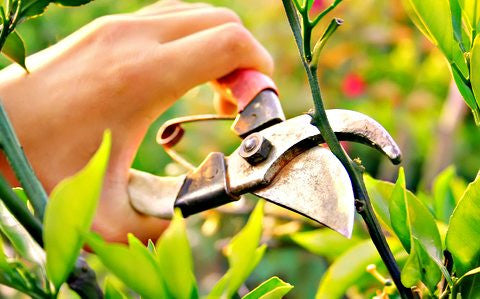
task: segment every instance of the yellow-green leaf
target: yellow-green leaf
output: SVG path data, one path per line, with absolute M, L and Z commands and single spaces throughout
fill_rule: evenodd
M 474 95 L 476 100 L 477 106 L 480 106 L 480 37 L 477 36 L 474 41 L 471 51 L 471 59 L 470 64 L 471 62 L 470 73 L 470 79 Z
M 93 219 L 101 193 L 104 175 L 107 168 L 111 144 L 111 133 L 107 130 L 104 135 L 102 143 L 97 151 L 88 164 L 80 171 L 75 175 L 60 182 L 52 192 L 46 210 L 44 222 L 44 234 L 45 248 L 47 256 L 47 273 L 49 278 L 57 289 L 67 278 L 73 267 L 83 245 L 83 241 L 82 234 L 88 232 L 92 223 Z
M 177 209 L 169 226 L 158 241 L 156 247 L 157 257 L 161 267 L 161 271 L 169 296 L 176 298 L 194 298 L 198 296 L 197 286 L 194 275 L 194 269 L 192 255 L 186 232 L 185 223 L 180 211 Z
M 133 236 L 129 236 L 130 246 L 115 243 L 109 244 L 102 240 L 100 236 L 91 233 L 86 235 L 86 241 L 108 270 L 122 281 L 126 285 L 145 298 L 166 298 L 162 276 L 156 259 L 150 251 L 145 247 Z
M 464 15 L 466 16 L 467 24 L 471 30 L 473 29 L 477 29 L 480 17 L 480 1 L 476 0 L 458 0 L 462 9 Z
M 322 256 L 332 261 L 344 252 L 361 241 L 359 238 L 354 236 L 350 239 L 346 238 L 334 231 L 329 229 L 319 229 L 317 230 L 294 233 L 290 237 L 294 242 L 311 252 L 317 255 Z
M 365 240 L 351 248 L 335 260 L 330 266 L 322 278 L 316 296 L 317 299 L 339 299 L 343 297 L 348 289 L 359 281 L 363 277 L 370 275 L 366 271 L 366 267 L 370 264 L 380 265 L 382 262 L 380 257 L 374 245 L 371 240 Z M 401 244 L 397 240 L 390 239 L 389 242 L 390 247 L 393 253 L 396 254 L 403 251 Z
M 283 281 L 277 277 L 272 277 L 261 284 L 242 298 L 243 299 L 278 299 L 283 298 L 283 296 L 287 294 L 293 287 L 292 285 Z
M 107 279 L 105 279 L 105 299 L 127 299 L 128 297 L 119 290 L 116 286 L 112 284 L 109 278 L 107 276 Z
M 2 53 L 12 61 L 17 63 L 21 66 L 28 72 L 25 62 L 26 56 L 26 51 L 24 43 L 22 39 L 16 31 L 12 31 L 8 36 L 2 49 Z
M 230 268 L 218 283 L 214 287 L 209 295 L 209 298 L 229 298 L 233 296 L 241 285 L 247 278 L 260 261 L 266 249 L 265 245 L 258 247 L 262 232 L 263 225 L 263 214 L 264 200 L 259 200 L 246 225 L 232 240 L 229 244 L 226 250 Z
M 455 209 L 451 218 L 446 238 L 446 245 L 453 257 L 457 275 L 460 276 L 479 265 L 480 247 L 480 222 L 480 172 L 475 181 L 469 184 L 459 203 Z

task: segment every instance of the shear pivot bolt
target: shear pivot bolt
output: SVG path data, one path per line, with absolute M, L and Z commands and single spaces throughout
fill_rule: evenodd
M 265 160 L 268 156 L 272 147 L 271 143 L 265 138 L 256 133 L 249 135 L 243 142 L 239 153 L 241 157 L 243 157 L 246 161 L 252 165 L 255 165 Z

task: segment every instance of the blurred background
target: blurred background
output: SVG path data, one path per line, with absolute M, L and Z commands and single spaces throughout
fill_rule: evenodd
M 400 0 L 345 0 L 324 22 L 338 16 L 346 21 L 329 41 L 321 57 L 318 74 L 327 108 L 342 108 L 362 112 L 376 119 L 391 133 L 402 149 L 409 189 L 429 193 L 434 177 L 449 165 L 455 165 L 457 175 L 467 182 L 472 181 L 480 167 L 480 130 L 475 126 L 471 115 L 455 88 L 451 87 L 451 76 L 446 62 L 439 51 L 432 46 L 413 25 L 405 13 Z M 215 5 L 229 7 L 239 14 L 247 27 L 273 55 L 276 65 L 274 78 L 279 88 L 283 106 L 288 118 L 306 112 L 313 106 L 305 76 L 280 0 L 246 0 L 238 1 L 204 0 Z M 277 275 L 295 286 L 288 298 L 312 298 L 329 263 L 329 259 L 310 253 L 297 245 L 285 236 L 293 231 L 313 229 L 315 224 L 290 219 L 290 214 L 280 215 L 275 210 L 270 217 L 267 210 L 265 240 L 270 245 L 265 257 L 247 282 L 246 287 L 250 288 L 273 275 Z M 44 16 L 24 23 L 18 28 L 27 45 L 27 53 L 31 54 L 49 46 L 96 18 L 108 14 L 132 12 L 153 2 L 149 0 L 97 0 L 79 8 L 50 7 Z M 220 250 L 230 237 L 243 226 L 248 213 L 221 214 L 214 211 L 189 220 L 190 240 L 194 253 L 199 284 L 204 294 L 221 277 L 227 266 Z M 207 83 L 191 90 L 153 124 L 137 154 L 133 167 L 159 175 L 172 175 L 185 172 L 180 166 L 172 162 L 155 140 L 156 131 L 162 123 L 173 117 L 194 114 L 213 113 L 213 91 Z M 225 121 L 186 125 L 186 136 L 176 149 L 195 164 L 199 164 L 210 151 L 232 152 L 241 141 L 230 132 L 230 123 Z M 351 157 L 360 157 L 369 174 L 377 179 L 396 180 L 397 169 L 375 151 L 362 145 L 346 144 Z M 326 0 L 316 0 L 315 9 L 320 10 L 330 3 Z M 100 264 L 92 256 L 91 263 L 102 272 Z M 327 23 L 319 25 L 317 35 L 322 33 Z M 1 67 L 10 63 L 5 59 L 1 59 Z M 357 231 L 357 235 L 365 234 L 361 227 Z M 355 291 L 350 291 L 349 297 L 355 297 Z

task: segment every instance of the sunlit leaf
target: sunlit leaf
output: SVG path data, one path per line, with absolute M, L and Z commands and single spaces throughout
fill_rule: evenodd
M 464 191 L 464 182 L 456 176 L 455 171 L 455 167 L 451 166 L 441 172 L 435 179 L 433 184 L 434 206 L 435 215 L 437 219 L 442 221 L 447 224 L 451 215 L 461 195 Z
M 58 4 L 65 6 L 78 6 L 86 4 L 92 1 L 93 0 L 54 0 L 55 3 Z
M 472 88 L 469 83 L 464 77 L 455 65 L 451 65 L 452 75 L 460 93 L 464 99 L 466 103 L 471 110 L 476 124 L 480 126 L 480 108 L 477 104 L 477 101 L 474 95 Z
M 243 297 L 243 299 L 278 299 L 283 298 L 283 296 L 289 292 L 293 287 L 292 285 L 283 281 L 277 277 L 272 277 L 261 284 L 253 290 Z
M 119 290 L 116 286 L 111 283 L 110 279 L 107 278 L 105 281 L 105 299 L 127 299 L 128 297 Z
M 263 214 L 264 200 L 259 200 L 246 225 L 232 240 L 227 247 L 226 253 L 228 258 L 230 268 L 218 283 L 214 287 L 209 295 L 209 298 L 229 298 L 233 296 L 241 285 L 247 278 L 260 261 L 266 249 L 265 245 L 258 247 L 262 232 Z
M 82 247 L 83 243 L 82 233 L 88 232 L 92 223 L 93 219 L 101 193 L 104 175 L 107 168 L 111 144 L 111 133 L 107 130 L 104 135 L 102 143 L 97 151 L 88 164 L 80 171 L 75 175 L 60 182 L 52 192 L 46 210 L 44 222 L 44 236 L 45 248 L 47 255 L 47 263 L 46 267 L 48 276 L 57 289 L 67 278 L 73 267 Z
M 181 212 L 177 209 L 173 218 L 169 226 L 158 241 L 156 247 L 158 260 L 161 265 L 161 272 L 165 281 L 166 287 L 170 296 L 176 298 L 195 298 L 198 292 L 193 269 L 193 262 L 192 255 L 186 232 L 185 224 Z
M 19 187 L 17 187 L 12 188 L 12 189 L 19 198 L 26 204 L 27 204 L 28 200 L 28 198 L 23 188 Z
M 441 276 L 441 270 L 446 271 L 442 264 L 442 245 L 439 232 L 434 219 L 427 207 L 410 192 L 406 191 L 404 169 L 400 168 L 398 180 L 392 193 L 390 204 L 390 211 L 392 226 L 397 236 L 410 256 L 402 273 L 402 280 L 407 287 L 412 287 L 421 279 L 430 290 L 433 291 Z
M 459 0 L 449 0 L 451 13 L 452 17 L 452 25 L 455 39 L 461 48 L 463 47 L 463 41 L 462 32 L 463 34 L 462 25 L 462 10 L 458 1 Z
M 28 71 L 25 63 L 26 55 L 26 51 L 24 43 L 22 39 L 19 34 L 15 30 L 8 35 L 6 40 L 2 49 L 2 53 L 14 62 L 18 63 L 21 66 Z
M 376 214 L 383 225 L 388 229 L 393 232 L 391 225 L 389 206 L 389 201 L 391 197 L 393 190 L 395 186 L 393 183 L 385 181 L 375 179 L 367 175 L 364 175 L 364 181 L 369 195 L 371 200 L 372 205 Z
M 294 242 L 311 252 L 317 255 L 322 256 L 330 260 L 334 260 L 340 255 L 347 250 L 360 242 L 360 239 L 354 236 L 350 239 L 346 238 L 334 231 L 329 229 L 320 229 L 311 231 L 295 233 L 289 236 Z
M 115 243 L 109 244 L 102 240 L 100 236 L 91 233 L 86 235 L 86 241 L 108 270 L 120 279 L 126 285 L 142 296 L 149 298 L 166 298 L 160 269 L 155 257 L 147 248 L 142 246 L 146 250 L 142 250 L 139 246 L 139 241 L 132 236 L 129 236 L 130 246 Z
M 43 250 L 39 246 L 31 237 L 25 229 L 15 218 L 8 210 L 4 205 L 4 204 L 0 202 L 0 229 L 2 233 L 6 236 L 17 253 L 22 257 L 29 261 L 34 262 L 38 264 L 43 264 L 45 257 Z
M 471 67 L 470 78 L 473 91 L 476 100 L 477 106 L 480 106 L 480 71 L 479 73 L 480 67 L 480 38 L 477 36 L 474 41 L 471 51 L 471 62 L 470 60 Z
M 390 219 L 392 227 L 407 252 L 410 252 L 411 246 L 411 238 L 410 231 L 411 229 L 407 213 L 407 193 L 404 173 L 401 169 L 397 181 L 392 192 L 391 197 L 389 208 L 390 215 L 392 216 Z
M 480 1 L 476 0 L 458 0 L 461 7 L 462 7 L 463 13 L 466 17 L 467 23 L 470 28 L 470 29 L 474 29 L 478 30 L 478 25 L 480 17 Z
M 52 1 L 50 0 L 25 0 L 21 1 L 21 7 L 20 12 L 18 18 L 19 18 L 18 23 L 25 21 L 27 19 L 35 17 L 41 15 L 45 11 L 47 7 Z
M 464 274 L 468 271 L 479 266 L 480 246 L 480 221 L 480 172 L 475 181 L 469 184 L 463 196 L 455 209 L 451 218 L 446 238 L 446 245 L 453 257 L 457 275 L 460 276 Z
M 352 247 L 347 251 L 336 259 L 330 266 L 322 278 L 316 296 L 317 299 L 335 299 L 343 298 L 349 288 L 357 283 L 363 276 L 370 275 L 366 271 L 366 267 L 371 264 L 375 264 L 378 265 L 382 263 L 381 258 L 371 240 L 366 240 Z M 392 251 L 395 254 L 402 251 L 402 246 L 397 240 L 388 240 Z

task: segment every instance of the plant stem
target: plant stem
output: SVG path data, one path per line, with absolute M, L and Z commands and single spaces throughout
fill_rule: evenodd
M 312 54 L 304 52 L 301 56 L 303 65 L 305 69 L 311 89 L 312 96 L 314 103 L 315 111 L 313 115 L 313 121 L 320 131 L 322 136 L 332 152 L 338 158 L 345 168 L 349 175 L 357 202 L 357 210 L 363 218 L 368 228 L 369 233 L 398 290 L 402 298 L 413 298 L 413 292 L 403 285 L 400 278 L 400 271 L 377 220 L 370 202 L 363 179 L 363 167 L 352 161 L 341 146 L 329 123 L 325 110 L 318 80 L 316 73 L 316 66 L 309 66 L 308 56 Z M 311 32 L 314 25 L 319 22 L 319 17 L 312 23 L 306 24 L 304 19 L 303 40 L 298 38 L 300 24 L 297 13 L 294 9 L 291 0 L 282 0 L 291 27 L 301 55 L 303 42 L 303 52 L 310 48 L 305 46 L 306 44 L 310 45 Z M 326 11 L 323 15 L 332 9 L 342 1 L 335 1 Z M 301 12 L 302 17 L 308 16 L 308 12 Z
M 6 155 L 10 164 L 33 206 L 37 218 L 41 220 L 43 219 L 44 212 L 48 197 L 44 189 L 35 175 L 29 162 L 25 155 L 23 150 L 17 138 L 1 101 L 0 99 L 0 144 L 2 149 Z
M 28 209 L 25 203 L 17 196 L 8 183 L 2 175 L 0 175 L 0 197 L 6 207 L 19 222 L 28 232 L 32 237 L 39 245 L 43 247 L 43 240 L 42 236 L 43 230 L 42 225 L 39 220 L 32 215 Z

